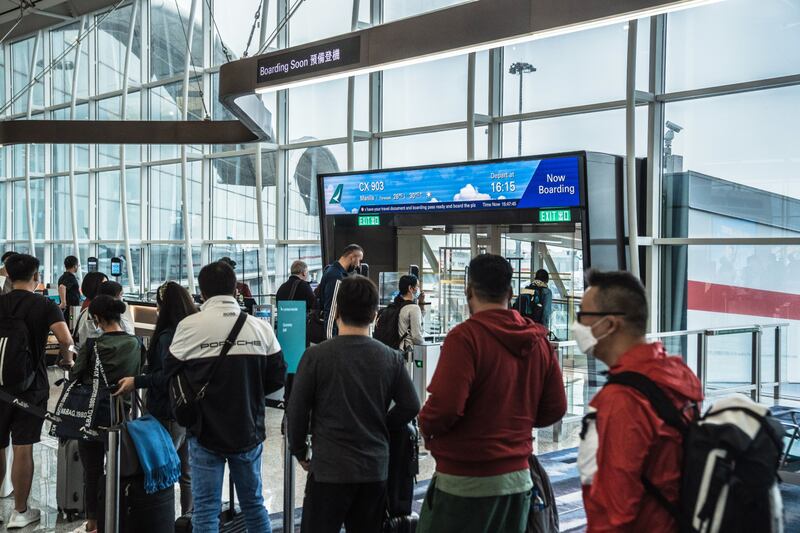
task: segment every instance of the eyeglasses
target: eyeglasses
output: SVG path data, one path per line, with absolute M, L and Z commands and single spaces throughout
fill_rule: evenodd
M 588 316 L 624 316 L 628 313 L 624 312 L 614 311 L 603 312 L 601 311 L 597 312 L 579 311 L 576 313 L 577 321 L 581 322 L 583 317 Z

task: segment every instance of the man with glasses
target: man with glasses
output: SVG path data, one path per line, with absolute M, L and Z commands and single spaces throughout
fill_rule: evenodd
M 669 511 L 658 500 L 655 491 L 660 492 L 673 506 L 678 503 L 681 471 L 682 437 L 678 430 L 666 424 L 657 414 L 647 398 L 631 386 L 614 383 L 605 386 L 592 400 L 584 422 L 578 459 L 589 532 L 622 531 L 678 531 L 678 526 Z M 688 422 L 694 415 L 693 406 L 703 399 L 700 382 L 680 357 L 668 356 L 660 342 L 648 343 L 645 337 L 648 319 L 648 305 L 644 285 L 629 272 L 590 272 L 587 277 L 587 286 L 576 321 L 571 329 L 579 350 L 604 362 L 609 368 L 609 381 L 624 379 L 634 373 L 648 377 L 685 415 Z

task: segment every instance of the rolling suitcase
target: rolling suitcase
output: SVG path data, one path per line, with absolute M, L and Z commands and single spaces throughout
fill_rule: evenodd
M 220 526 L 219 533 L 247 533 L 244 514 L 240 510 L 236 508 L 234 500 L 234 492 L 235 490 L 233 480 L 229 476 L 229 487 L 230 501 L 220 514 L 219 518 Z M 188 513 L 178 518 L 175 522 L 174 533 L 191 533 L 193 530 L 191 513 Z
M 138 476 L 124 477 L 120 479 L 119 508 L 119 533 L 172 533 L 175 520 L 175 490 L 173 486 L 151 494 L 147 494 L 144 488 L 144 476 Z M 106 532 L 105 521 L 105 475 L 101 480 L 101 495 L 98 510 L 98 533 Z
M 69 521 L 73 521 L 83 515 L 85 509 L 84 500 L 85 496 L 84 485 L 84 469 L 78 451 L 78 440 L 67 440 L 59 443 L 57 455 L 57 475 L 56 498 L 58 512 L 64 516 Z

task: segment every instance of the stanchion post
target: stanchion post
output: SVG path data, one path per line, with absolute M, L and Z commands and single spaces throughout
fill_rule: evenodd
M 284 487 L 283 510 L 283 531 L 289 533 L 294 532 L 295 478 L 294 463 L 289 446 L 289 440 L 286 419 L 284 416 L 284 433 L 283 437 L 284 459 Z
M 707 335 L 704 331 L 698 334 L 697 353 L 697 377 L 701 383 L 703 395 L 705 396 L 707 392 L 707 354 L 708 344 Z
M 761 390 L 761 337 L 762 333 L 760 328 L 757 327 L 752 333 L 752 348 L 751 353 L 752 357 L 751 364 L 751 370 L 753 390 L 752 389 L 751 396 L 752 400 L 757 403 L 760 402 Z
M 776 326 L 775 331 L 774 366 L 775 380 L 776 384 L 773 391 L 774 402 L 777 406 L 780 400 L 780 393 L 782 377 L 782 348 L 781 346 L 782 326 Z
M 119 530 L 119 508 L 120 464 L 119 460 L 120 456 L 120 428 L 111 428 L 108 432 L 108 446 L 106 484 L 105 509 L 105 529 L 106 533 L 117 533 Z

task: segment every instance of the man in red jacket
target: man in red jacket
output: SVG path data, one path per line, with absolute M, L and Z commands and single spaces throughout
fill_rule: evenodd
M 419 416 L 420 427 L 428 448 L 436 460 L 436 471 L 424 501 L 417 530 L 421 533 L 523 533 L 529 512 L 532 483 L 529 468 L 529 458 L 532 452 L 532 428 L 550 426 L 562 417 L 566 410 L 566 400 L 561 371 L 544 327 L 524 318 L 515 310 L 510 310 L 512 268 L 508 261 L 498 255 L 481 255 L 470 262 L 467 294 L 471 318 L 451 331 L 444 342 L 437 367 L 428 390 L 430 395 Z
M 660 419 L 646 397 L 629 386 L 615 384 L 606 386 L 591 400 L 578 458 L 589 532 L 677 532 L 678 526 L 672 515 L 645 489 L 642 479 L 646 478 L 674 505 L 678 504 L 682 457 L 682 438 L 680 433 Z M 648 319 L 648 303 L 642 283 L 629 272 L 592 272 L 588 275 L 586 291 L 572 331 L 581 351 L 608 364 L 610 375 L 626 372 L 640 373 L 653 380 L 685 415 L 688 421 L 693 416 L 692 403 L 702 401 L 702 389 L 698 379 L 679 357 L 669 357 L 660 343 L 647 343 L 645 336 Z

